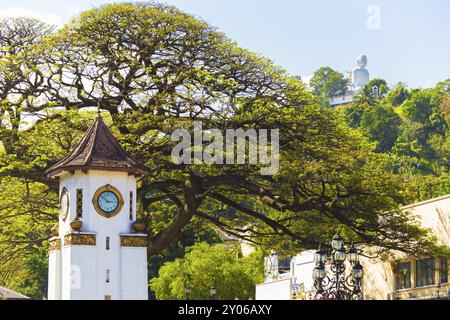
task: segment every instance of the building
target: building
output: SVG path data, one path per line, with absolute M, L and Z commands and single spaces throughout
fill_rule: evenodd
M 358 91 L 353 90 L 347 92 L 343 95 L 338 96 L 329 98 L 329 103 L 330 107 L 335 107 L 352 103 L 355 97 L 357 96 L 358 92 Z
M 3 287 L 0 287 L 0 300 L 29 300 L 30 298 L 26 296 L 8 289 Z
M 450 293 L 448 260 L 441 258 L 419 257 L 409 256 L 403 253 L 395 253 L 395 259 L 390 261 L 370 260 L 363 261 L 364 269 L 364 275 L 363 286 L 365 299 L 427 299 L 448 298 Z M 450 195 L 436 198 L 403 207 L 402 209 L 411 213 L 420 219 L 422 227 L 429 228 L 436 237 L 439 243 L 450 247 Z
M 362 258 L 361 262 L 364 269 L 364 276 L 362 282 L 363 295 L 365 300 L 410 299 L 450 299 L 449 262 L 443 258 L 415 257 L 399 252 L 394 252 L 394 260 L 387 260 Z M 314 288 L 313 281 L 313 271 L 315 266 L 313 249 L 301 253 L 289 259 L 290 263 L 290 268 L 280 268 L 278 257 L 274 252 L 266 259 L 265 267 L 266 273 L 266 279 L 264 283 L 256 286 L 256 300 L 267 299 L 280 300 L 297 299 L 309 299 L 313 297 Z M 402 210 L 409 212 L 419 219 L 422 227 L 430 229 L 440 244 L 450 247 L 450 194 L 445 196 L 432 199 L 403 207 Z M 370 248 L 364 250 L 370 254 Z
M 136 222 L 136 182 L 150 171 L 127 154 L 104 123 L 99 111 L 96 119 L 70 154 L 47 170 L 48 176 L 59 180 L 60 209 L 59 222 L 52 230 L 53 236 L 50 240 L 48 294 L 48 300 L 95 300 L 148 299 L 147 250 L 147 236 L 143 233 L 143 224 Z
M 291 258 L 285 259 L 280 261 L 277 254 L 273 251 L 265 260 L 265 282 L 256 286 L 255 300 L 276 300 L 311 299 L 313 290 L 313 282 L 312 273 L 315 266 L 314 257 L 314 250 L 309 250 L 298 254 Z

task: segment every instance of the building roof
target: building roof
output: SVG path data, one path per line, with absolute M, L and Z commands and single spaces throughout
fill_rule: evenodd
M 138 175 L 148 175 L 149 169 L 128 155 L 108 128 L 99 113 L 94 122 L 89 128 L 70 154 L 45 171 L 48 177 L 54 177 L 65 171 L 86 170 L 97 170 L 112 171 L 127 172 Z
M 417 207 L 435 202 L 436 202 L 448 199 L 450 198 L 450 194 L 448 194 L 446 195 L 434 198 L 419 202 L 404 206 L 400 209 L 405 210 L 410 209 L 416 207 Z
M 11 300 L 23 300 L 30 299 L 30 298 L 26 296 L 8 289 L 4 288 L 5 287 L 0 287 L 0 300 L 4 299 Z

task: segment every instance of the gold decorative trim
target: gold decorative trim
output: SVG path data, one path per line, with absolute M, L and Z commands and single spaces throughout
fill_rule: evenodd
M 77 231 L 81 230 L 82 226 L 83 226 L 83 222 L 82 221 L 78 219 L 75 219 L 71 221 L 69 225 L 70 225 L 71 229 Z
M 59 236 L 59 224 L 57 223 L 51 228 L 51 232 L 53 236 Z
M 121 246 L 124 247 L 147 247 L 147 236 L 141 236 L 125 235 L 121 235 Z
M 94 234 L 73 233 L 72 233 L 64 235 L 64 246 L 82 245 L 89 246 L 95 246 L 96 244 L 96 235 Z
M 93 202 L 94 207 L 99 214 L 106 218 L 110 218 L 115 216 L 120 213 L 121 210 L 124 204 L 124 200 L 122 196 L 122 195 L 118 189 L 108 184 L 104 186 L 99 188 L 95 193 L 92 200 Z M 114 193 L 118 198 L 119 200 L 119 204 L 115 211 L 110 212 L 106 212 L 101 209 L 98 203 L 99 196 L 106 191 L 110 191 Z
M 60 248 L 60 242 L 61 242 L 59 238 L 54 238 L 56 239 L 50 239 L 49 242 L 49 250 L 50 252 L 60 250 L 61 246 Z
M 138 221 L 135 221 L 132 225 L 132 227 L 131 225 L 133 231 L 137 233 L 142 233 L 144 231 L 145 227 L 145 226 L 142 222 Z

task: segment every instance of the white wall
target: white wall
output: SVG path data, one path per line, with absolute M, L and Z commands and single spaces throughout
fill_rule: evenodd
M 354 99 L 356 94 L 351 92 L 344 95 L 329 98 L 330 106 L 334 106 L 351 103 Z
M 121 274 L 122 272 L 121 297 L 122 300 L 148 300 L 148 290 L 147 251 L 147 247 L 122 247 L 122 263 Z
M 275 263 L 278 267 L 278 258 L 276 254 L 266 258 L 265 261 L 266 274 L 267 274 L 265 283 L 256 286 L 256 300 L 291 300 L 291 293 L 294 284 L 299 286 L 303 284 L 304 290 L 308 292 L 312 291 L 314 282 L 312 278 L 313 270 L 315 266 L 314 257 L 314 250 L 308 250 L 310 251 L 305 251 L 295 256 L 291 260 L 289 273 L 277 274 L 275 280 L 270 276 L 268 271 Z M 272 260 L 272 263 L 267 263 Z
M 48 300 L 57 300 L 61 299 L 61 250 L 55 250 L 49 252 L 49 260 L 48 283 Z
M 256 291 L 255 300 L 290 300 L 292 279 L 286 279 L 284 280 L 280 280 L 256 285 Z
M 62 248 L 62 268 L 61 277 L 62 275 L 61 298 L 64 300 L 88 300 L 103 299 L 104 285 L 100 287 L 96 286 L 96 281 L 98 278 L 98 272 L 97 263 L 99 259 L 97 252 L 96 246 L 72 246 Z
M 417 257 L 412 257 L 400 252 L 394 252 L 396 260 L 411 261 L 411 283 L 412 287 L 410 290 L 406 289 L 396 291 L 395 276 L 392 263 L 396 261 L 383 261 L 380 259 L 361 259 L 364 268 L 363 291 L 366 299 L 375 299 L 380 300 L 387 299 L 394 294 L 396 298 L 405 299 L 409 299 L 409 294 L 413 294 L 417 297 L 428 297 L 436 295 L 436 287 L 431 286 L 427 288 L 432 292 L 430 293 L 424 288 L 414 288 L 415 280 L 414 272 L 415 268 L 414 261 Z M 439 244 L 449 246 L 450 248 L 450 195 L 444 196 L 402 207 L 402 210 L 410 213 L 418 218 L 422 227 L 430 229 L 432 234 L 436 237 Z M 370 252 L 371 248 L 367 248 L 367 252 L 374 255 Z M 442 292 L 447 292 L 442 285 Z M 378 248 L 372 248 L 374 251 Z
M 312 276 L 315 265 L 314 258 L 314 250 L 308 250 L 310 251 L 305 251 L 297 255 L 292 259 L 291 264 L 291 272 L 293 275 L 296 284 L 304 284 L 305 290 L 309 291 L 313 288 L 314 282 Z

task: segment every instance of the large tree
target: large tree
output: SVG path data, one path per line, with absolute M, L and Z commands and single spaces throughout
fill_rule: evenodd
M 394 107 L 400 106 L 403 102 L 409 98 L 409 94 L 408 90 L 404 84 L 400 83 L 398 83 L 392 90 L 388 92 L 385 98 L 387 102 L 393 106 Z
M 222 300 L 245 299 L 254 298 L 255 285 L 264 281 L 263 260 L 260 252 L 255 252 L 247 257 L 237 259 L 236 247 L 229 246 L 229 247 L 219 244 L 212 246 L 203 242 L 187 248 L 187 252 L 184 257 L 164 264 L 160 269 L 159 275 L 150 281 L 150 285 L 158 300 L 180 299 L 207 300 L 212 298 Z M 185 288 L 188 284 L 191 288 L 191 292 L 186 297 Z M 215 296 L 211 296 L 210 290 L 213 286 L 216 290 Z
M 312 78 L 311 77 L 310 85 L 313 89 L 313 93 L 318 96 L 332 97 L 345 94 L 348 89 L 348 86 L 351 80 L 344 78 L 343 74 L 335 70 L 330 67 L 322 67 L 315 71 Z
M 251 242 L 300 248 L 314 248 L 321 242 L 326 242 L 337 225 L 356 242 L 373 244 L 381 247 L 418 253 L 427 252 L 433 244 L 426 232 L 412 223 L 409 215 L 398 210 L 398 204 L 402 202 L 397 177 L 385 171 L 384 156 L 373 153 L 374 147 L 360 133 L 348 128 L 333 110 L 320 107 L 302 85 L 266 59 L 240 48 L 207 24 L 172 7 L 152 4 L 113 4 L 82 13 L 78 19 L 51 35 L 45 35 L 47 29 L 39 26 L 41 36 L 38 41 L 28 43 L 18 52 L 4 53 L 0 73 L 4 95 L 0 111 L 4 118 L 0 132 L 3 149 L 0 154 L 0 177 L 33 186 L 32 194 L 44 194 L 47 203 L 38 210 L 46 216 L 51 207 L 57 207 L 57 181 L 46 178 L 44 171 L 70 150 L 90 122 L 88 114 L 79 112 L 87 107 L 99 106 L 111 115 L 106 119 L 125 148 L 151 168 L 151 175 L 142 180 L 139 191 L 140 215 L 146 221 L 150 238 L 149 254 L 157 254 L 181 238 L 183 229 L 196 219 Z M 223 132 L 228 128 L 280 129 L 280 171 L 270 176 L 260 175 L 261 165 L 189 165 L 172 163 L 170 156 L 175 143 L 171 139 L 171 133 L 178 128 L 192 129 L 192 120 L 201 120 L 205 129 L 215 128 Z M 28 127 L 19 124 L 24 115 L 32 116 L 36 123 Z M 233 216 L 219 213 L 225 208 L 234 208 Z M 28 32 L 34 32 L 35 26 L 29 26 Z M 2 214 L 9 208 L 0 207 Z M 19 79 L 8 85 L 11 78 Z M 2 192 L 2 203 L 7 200 Z
M 401 118 L 396 114 L 392 107 L 376 105 L 365 111 L 361 119 L 361 130 L 368 135 L 371 140 L 378 142 L 377 152 L 389 152 L 394 145 L 400 133 Z

